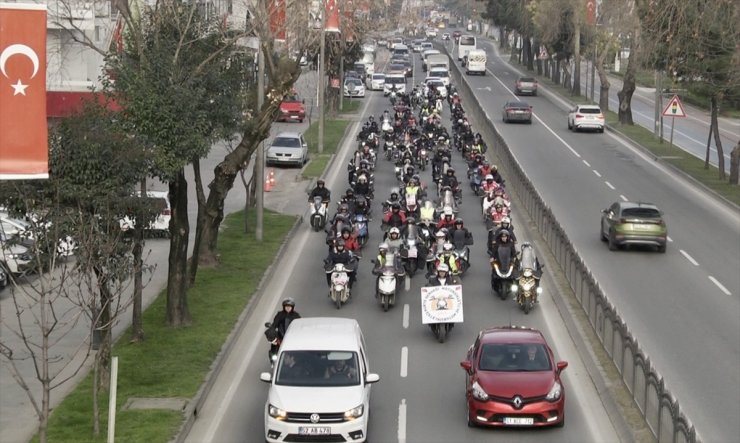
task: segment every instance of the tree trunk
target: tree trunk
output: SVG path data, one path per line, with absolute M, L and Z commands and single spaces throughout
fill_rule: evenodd
M 532 44 L 530 35 L 524 38 L 524 44 L 523 46 L 527 69 L 530 71 L 534 71 L 534 55 L 532 49 Z
M 205 220 L 206 202 L 206 198 L 203 189 L 202 177 L 200 168 L 199 159 L 195 158 L 192 163 L 194 173 L 195 187 L 197 199 L 197 213 L 196 232 L 194 242 L 193 252 L 188 269 L 188 286 L 191 287 L 195 284 L 198 267 L 201 263 L 207 266 L 214 266 L 218 264 L 216 257 L 210 256 L 207 257 L 208 261 L 200 259 L 200 245 L 202 237 L 202 233 Z
M 732 185 L 740 185 L 740 142 L 739 140 L 731 152 L 730 161 L 730 172 L 729 183 Z
M 711 123 L 711 116 L 710 119 L 710 125 L 706 144 L 704 169 L 708 170 L 710 167 L 711 147 L 711 143 L 714 127 Z M 712 103 L 710 99 L 710 113 L 711 111 Z
M 609 92 L 610 84 L 606 70 L 604 67 L 604 62 L 607 54 L 607 50 L 601 50 L 596 58 L 596 70 L 598 74 L 600 82 L 599 99 L 599 105 L 603 113 L 606 113 L 609 109 Z
M 637 56 L 640 49 L 640 31 L 638 25 L 634 32 L 634 37 L 630 49 L 630 54 L 628 58 L 627 66 L 623 80 L 623 87 L 618 93 L 619 104 L 618 115 L 619 123 L 626 125 L 634 125 L 631 107 L 631 99 L 636 88 L 635 81 L 635 74 L 637 67 Z
M 564 60 L 563 61 L 562 66 L 563 76 L 562 80 L 562 84 L 566 89 L 570 89 L 571 87 L 571 80 L 572 78 L 570 70 L 570 64 L 568 59 Z
M 581 82 L 580 84 L 581 71 L 580 38 L 580 24 L 579 13 L 574 15 L 575 19 L 574 28 L 574 46 L 573 50 L 574 58 L 573 81 L 571 95 L 577 96 L 581 94 Z
M 561 79 L 560 73 L 560 69 L 561 61 L 559 58 L 555 63 L 555 67 L 551 66 L 551 68 L 555 68 L 553 70 L 553 77 L 552 79 L 554 83 L 559 84 L 560 84 L 560 77 Z
M 727 179 L 725 169 L 724 157 L 718 125 L 718 117 L 720 102 L 720 98 L 715 95 L 711 96 L 711 120 L 710 124 L 712 127 L 715 140 L 715 145 L 717 150 L 718 160 L 719 179 L 723 180 Z
M 280 103 L 276 100 L 267 100 L 254 120 L 254 125 L 244 133 L 241 141 L 232 152 L 226 155 L 222 161 L 215 167 L 213 180 L 209 185 L 209 193 L 204 214 L 203 228 L 201 232 L 200 259 L 205 261 L 207 256 L 211 259 L 217 258 L 217 245 L 219 228 L 224 216 L 224 202 L 228 193 L 233 186 L 236 176 L 242 168 L 246 169 L 252 155 L 268 135 Z M 290 90 L 300 74 L 300 69 L 287 73 L 275 83 L 277 85 L 274 93 L 270 93 L 270 97 L 283 97 L 286 91 Z
M 500 27 L 499 28 L 499 48 L 501 49 L 505 49 L 508 45 L 508 34 L 505 30 L 503 26 L 502 26 Z
M 183 168 L 178 172 L 176 177 L 169 184 L 169 191 L 171 202 L 171 209 L 170 232 L 171 236 L 168 266 L 166 321 L 167 325 L 174 327 L 189 326 L 192 320 L 187 303 L 187 258 L 189 235 L 189 224 L 187 211 L 188 205 L 187 183 Z
M 93 371 L 92 396 L 93 422 L 93 435 L 98 436 L 100 432 L 100 418 L 99 403 L 99 366 L 98 355 L 96 355 L 94 360 Z
M 132 312 L 132 332 L 130 342 L 135 343 L 144 341 L 143 321 L 142 317 L 143 313 L 142 297 L 143 291 L 143 264 L 144 228 L 143 223 L 134 226 L 134 243 L 132 251 L 134 270 L 134 288 Z M 146 195 L 146 180 L 142 180 L 141 185 L 141 196 Z M 144 220 L 143 214 L 138 219 Z

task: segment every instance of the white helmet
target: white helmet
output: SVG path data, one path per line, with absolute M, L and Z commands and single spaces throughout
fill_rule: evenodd
M 448 242 L 443 244 L 443 251 L 448 252 L 450 252 L 454 250 L 454 245 L 451 243 Z
M 453 215 L 453 211 L 451 207 L 449 206 L 445 206 L 444 209 L 444 214 L 445 216 L 450 215 L 450 216 Z
M 437 268 L 437 272 L 449 272 L 449 267 L 448 265 L 444 263 L 440 263 Z
M 441 230 L 436 232 L 435 237 L 440 238 L 446 238 L 446 234 Z
M 392 227 L 389 232 L 389 234 L 399 234 L 400 236 L 400 230 L 396 227 Z
M 492 174 L 488 174 L 487 176 L 486 174 L 485 180 L 494 180 L 494 178 Z

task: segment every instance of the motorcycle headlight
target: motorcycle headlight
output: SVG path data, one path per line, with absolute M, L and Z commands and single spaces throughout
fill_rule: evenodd
M 548 393 L 546 397 L 546 400 L 551 401 L 556 401 L 560 399 L 562 392 L 562 388 L 560 383 L 556 381 Z
M 287 412 L 275 406 L 270 404 L 268 407 L 268 413 L 271 417 L 276 419 L 279 420 L 285 420 L 287 417 Z
M 511 291 L 513 292 L 517 292 L 518 290 L 518 285 L 514 284 L 512 284 L 511 287 Z
M 347 420 L 352 420 L 361 417 L 364 413 L 364 404 L 363 406 L 362 404 L 358 406 L 349 410 L 344 413 L 344 419 Z
M 538 294 L 541 294 L 543 291 L 542 287 L 538 287 L 536 290 L 537 295 Z
M 472 394 L 475 399 L 481 401 L 487 401 L 489 398 L 488 394 L 484 391 L 477 381 L 473 383 L 472 388 Z
M 534 274 L 533 273 L 531 269 L 525 269 L 523 273 L 524 276 L 526 277 L 530 277 Z

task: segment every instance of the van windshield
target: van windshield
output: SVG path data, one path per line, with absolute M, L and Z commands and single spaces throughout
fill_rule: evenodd
M 475 45 L 475 37 L 469 36 L 464 36 L 459 39 L 459 45 Z
M 286 351 L 281 353 L 276 372 L 275 384 L 283 386 L 321 387 L 355 386 L 360 384 L 358 357 L 356 352 L 350 351 Z

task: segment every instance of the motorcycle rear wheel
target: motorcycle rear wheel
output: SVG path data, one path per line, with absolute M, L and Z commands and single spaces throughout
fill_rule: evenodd
M 381 295 L 381 299 L 383 311 L 386 312 L 388 311 L 389 305 L 389 297 L 386 295 Z
M 442 324 L 437 324 L 436 331 L 437 329 L 436 335 L 439 343 L 444 343 L 446 338 L 447 330 L 446 325 Z
M 342 304 L 342 302 L 340 294 L 335 294 L 335 300 L 334 298 L 336 309 L 340 309 Z

